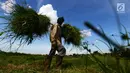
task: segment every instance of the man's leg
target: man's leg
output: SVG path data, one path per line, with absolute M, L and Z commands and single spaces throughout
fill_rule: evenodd
M 63 59 L 64 56 L 61 56 L 57 55 L 56 60 L 56 67 L 57 69 L 61 67 Z
M 51 49 L 49 54 L 45 60 L 44 65 L 44 71 L 48 71 L 50 67 L 52 59 L 52 58 L 55 54 L 56 51 L 54 47 L 52 45 L 52 49 Z
M 62 66 L 63 57 L 64 57 L 66 53 L 66 49 L 62 46 L 61 46 L 59 47 L 58 48 L 58 55 L 56 59 L 56 68 L 60 68 L 61 64 Z

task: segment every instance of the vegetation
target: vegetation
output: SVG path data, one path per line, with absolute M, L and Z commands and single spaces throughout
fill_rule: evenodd
M 44 35 L 48 32 L 48 29 L 50 25 L 50 20 L 47 16 L 43 15 L 38 15 L 37 12 L 32 9 L 25 6 L 21 6 L 17 4 L 16 4 L 12 13 L 9 13 L 11 14 L 3 19 L 6 19 L 8 21 L 7 26 L 6 28 L 5 26 L 4 33 L 4 34 L 9 33 L 7 34 L 9 38 L 14 39 L 14 41 L 17 39 L 21 41 L 21 42 L 28 43 L 28 44 L 32 43 L 33 39 L 37 39 L 35 38 L 40 37 Z
M 130 55 L 129 50 L 130 50 L 129 47 L 129 37 L 126 29 L 125 27 L 126 34 L 122 34 L 122 31 L 121 33 L 121 37 L 123 40 L 121 41 L 127 40 L 128 43 L 125 45 L 119 44 L 116 39 L 116 42 L 114 41 L 104 33 L 103 29 L 101 28 L 102 31 L 99 30 L 94 26 L 90 23 L 89 22 L 85 22 L 85 26 L 92 29 L 92 30 L 102 38 L 106 41 L 102 43 L 107 44 L 105 45 L 109 47 L 107 48 L 109 48 L 112 55 L 115 59 L 116 63 L 116 69 L 113 69 L 113 67 L 108 67 L 110 66 L 102 62 L 98 59 L 92 54 L 91 53 L 92 56 L 98 64 L 103 71 L 105 73 L 129 73 L 130 72 L 128 66 L 129 68 L 129 57 L 128 56 Z M 82 47 L 85 48 L 88 52 L 88 44 L 87 43 Z M 124 59 L 125 63 L 124 61 L 124 67 L 121 63 L 121 59 L 124 58 L 125 60 Z
M 26 54 L 18 53 L 14 53 L 8 52 L 10 53 L 2 52 L 0 54 L 0 73 L 42 73 L 43 71 L 43 66 L 44 68 L 43 64 L 45 56 L 46 55 L 36 55 Z M 93 58 L 92 55 L 88 54 L 87 55 L 83 54 L 79 55 L 78 54 L 74 54 L 74 55 L 65 56 L 63 63 L 62 68 L 58 70 L 56 69 L 55 68 L 55 59 L 54 57 L 53 62 L 52 64 L 50 73 L 104 73 L 98 64 Z M 113 58 L 109 52 L 107 55 L 103 54 L 100 55 L 94 54 L 96 58 L 100 60 L 103 64 L 107 65 L 109 68 L 113 68 L 114 72 L 117 70 L 116 61 L 114 57 Z M 125 67 L 125 63 L 124 65 L 125 59 L 122 58 L 120 63 L 121 63 L 122 66 Z M 130 64 L 129 63 L 128 68 L 130 68 Z M 105 57 L 105 62 L 104 59 L 104 55 Z
M 73 56 L 65 56 L 65 58 L 62 66 L 61 69 L 55 69 L 55 59 L 53 59 L 53 64 L 52 64 L 50 73 L 130 73 L 130 45 L 129 40 L 130 40 L 128 31 L 126 29 L 120 22 L 119 18 L 117 14 L 115 14 L 117 18 L 118 27 L 122 25 L 125 31 L 125 33 L 124 33 L 120 31 L 120 36 L 122 40 L 123 41 L 127 41 L 127 45 L 123 45 L 116 41 L 114 41 L 109 37 L 106 35 L 102 28 L 101 29 L 101 30 L 98 29 L 90 23 L 89 22 L 85 22 L 85 26 L 91 29 L 103 39 L 104 39 L 103 43 L 109 48 L 110 52 L 110 53 L 103 54 L 105 53 L 100 53 L 97 51 L 96 51 L 92 53 L 88 43 L 86 41 L 82 43 L 80 34 L 79 29 L 75 27 L 68 24 L 64 24 L 62 28 L 62 36 L 67 44 L 71 44 L 70 43 L 81 48 L 82 48 L 88 52 L 90 53 L 88 54 L 82 55 L 78 55 L 74 54 Z M 4 30 L 4 31 L 0 33 L 0 36 L 2 36 L 2 34 L 6 34 L 3 36 L 9 37 L 10 39 L 11 46 L 15 41 L 16 39 L 20 40 L 20 43 L 26 43 L 30 44 L 34 39 L 35 38 L 40 37 L 48 32 L 48 28 L 50 25 L 50 21 L 48 17 L 42 15 L 38 15 L 35 11 L 25 6 L 16 5 L 13 13 L 11 13 L 10 17 L 0 17 L 8 20 L 7 26 Z M 43 55 L 19 54 L 21 53 L 8 53 L 0 51 L 0 73 L 42 73 L 43 71 L 43 64 L 45 56 Z M 97 46 L 93 44 L 93 46 L 94 46 L 100 50 L 101 49 Z M 25 40 L 24 42 L 22 41 Z
M 81 44 L 81 39 L 82 39 L 80 31 L 77 27 L 72 26 L 69 24 L 64 24 L 62 28 L 62 36 L 65 40 L 65 43 L 70 44 L 72 44 L 76 46 L 80 46 Z M 72 36 L 72 34 L 73 34 L 73 35 Z M 75 37 L 75 38 L 74 39 L 74 37 Z
M 4 37 L 5 36 L 9 39 L 11 40 L 9 40 L 11 44 L 12 45 L 16 40 L 20 41 L 20 44 L 26 44 L 24 43 L 31 44 L 33 40 L 39 38 L 40 36 L 40 38 L 47 34 L 50 31 L 48 30 L 51 24 L 50 21 L 49 17 L 48 17 L 45 15 L 41 15 L 37 14 L 37 12 L 32 9 L 27 7 L 26 5 L 24 6 L 22 6 L 18 4 L 16 4 L 13 9 L 15 10 L 8 16 L 1 16 L 0 18 L 4 18 L 8 22 L 6 26 L 0 34 L 1 37 L 4 33 Z M 81 40 L 81 36 L 80 31 L 79 29 L 75 27 L 70 25 L 71 24 L 64 24 L 62 28 L 63 33 L 62 36 L 65 40 L 65 41 L 67 44 L 71 44 L 76 46 L 80 46 Z M 6 38 L 2 38 L 4 39 Z M 72 34 L 74 35 L 71 35 Z M 73 38 L 74 37 L 76 38 Z

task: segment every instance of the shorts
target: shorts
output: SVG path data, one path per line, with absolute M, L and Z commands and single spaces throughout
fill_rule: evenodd
M 54 49 L 58 51 L 58 55 L 61 56 L 65 56 L 66 52 L 66 51 L 65 47 L 61 44 L 57 44 L 56 42 L 52 42 L 52 49 Z
M 65 50 L 64 46 L 61 45 L 57 47 L 59 48 L 57 49 L 59 57 L 60 56 L 65 56 L 66 52 L 66 48 Z

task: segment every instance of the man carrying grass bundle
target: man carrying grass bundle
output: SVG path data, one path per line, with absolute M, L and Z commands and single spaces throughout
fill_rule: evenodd
M 61 33 L 61 27 L 64 21 L 64 19 L 65 18 L 62 17 L 58 18 L 57 23 L 58 24 L 53 24 L 50 31 L 50 35 L 51 49 L 49 54 L 44 64 L 45 68 L 44 67 L 44 71 L 48 71 L 50 67 L 52 58 L 55 54 L 56 51 L 58 51 L 58 55 L 56 61 L 56 68 L 59 68 L 61 66 L 63 58 L 66 53 L 66 51 L 63 45 L 62 46 Z

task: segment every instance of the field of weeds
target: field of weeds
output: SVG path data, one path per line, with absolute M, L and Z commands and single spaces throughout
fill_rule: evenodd
M 43 73 L 43 69 L 44 65 L 43 64 L 45 57 L 45 55 L 35 55 L 27 54 L 13 53 L 9 53 L 1 52 L 0 55 L 0 73 Z M 92 55 L 73 55 L 71 56 L 65 56 L 61 69 L 55 69 L 55 56 L 53 59 L 50 71 L 50 73 L 104 73 L 102 69 L 98 64 L 91 56 Z M 115 58 L 110 56 L 110 54 L 104 55 L 95 54 L 95 57 L 101 61 L 102 63 L 110 68 L 113 68 L 113 71 L 115 68 L 115 72 L 117 68 L 116 64 L 116 62 Z M 121 63 L 122 67 L 126 65 L 124 65 L 124 61 L 122 58 Z M 128 65 L 129 67 L 130 69 L 130 65 Z

